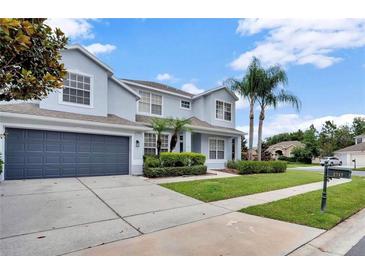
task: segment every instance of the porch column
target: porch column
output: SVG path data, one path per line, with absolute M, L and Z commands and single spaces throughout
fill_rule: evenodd
M 241 160 L 241 136 L 236 137 L 234 138 L 235 140 L 235 145 L 236 149 L 235 150 L 235 154 L 236 160 Z
M 185 131 L 183 134 L 183 143 L 184 151 L 187 152 L 191 152 L 191 132 L 189 131 Z
M 1 158 L 4 162 L 5 160 L 5 154 L 4 156 L 5 148 L 5 126 L 1 124 L 0 125 L 0 160 Z M 3 165 L 2 173 L 0 175 L 0 181 L 3 181 L 4 179 L 4 174 L 5 170 Z

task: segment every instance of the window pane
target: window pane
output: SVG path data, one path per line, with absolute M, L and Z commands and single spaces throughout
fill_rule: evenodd
M 139 101 L 139 111 L 145 113 L 150 113 L 150 93 L 142 91 L 139 91 L 141 98 Z
M 224 120 L 231 121 L 231 104 L 228 103 L 224 103 Z
M 223 119 L 223 102 L 219 101 L 216 101 L 216 118 L 219 119 Z
M 64 82 L 63 97 L 62 95 L 63 101 L 68 102 L 80 104 L 90 105 L 90 77 L 85 76 L 73 73 L 68 73 L 65 81 Z M 84 82 L 87 81 L 87 84 Z
M 190 101 L 183 101 L 182 99 L 181 103 L 181 107 L 183 108 L 190 109 Z
M 152 106 L 151 112 L 152 114 L 161 115 L 162 113 L 162 107 L 163 106 L 159 105 L 152 104 L 151 108 Z
M 144 154 L 147 155 L 155 155 L 156 153 L 156 149 L 154 148 L 145 148 L 144 150 Z
M 209 154 L 209 158 L 212 159 L 216 159 L 216 151 L 210 151 Z
M 161 135 L 161 147 L 164 149 L 168 149 L 168 135 Z
M 224 159 L 224 151 L 218 151 L 218 155 L 217 159 Z
M 217 148 L 217 150 L 222 151 L 223 150 L 224 152 L 224 140 L 217 140 L 217 145 L 218 143 Z
M 210 140 L 209 141 L 209 148 L 210 150 L 214 150 L 215 152 L 216 148 L 216 140 L 212 139 Z

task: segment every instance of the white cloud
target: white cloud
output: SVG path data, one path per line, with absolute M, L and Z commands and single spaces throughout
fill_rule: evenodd
M 116 49 L 116 45 L 106 44 L 95 43 L 88 46 L 85 46 L 86 49 L 92 53 L 96 55 L 98 54 L 109 53 L 115 50 Z
M 313 117 L 302 117 L 297 114 L 278 114 L 274 115 L 272 119 L 268 119 L 264 121 L 263 134 L 263 139 L 280 133 L 290 132 L 298 130 L 298 129 L 305 130 L 309 128 L 312 123 L 317 130 L 321 130 L 322 125 L 327 121 L 334 121 L 337 126 L 342 125 L 351 125 L 354 118 L 357 117 L 364 117 L 365 119 L 365 114 L 345 114 L 337 116 L 324 116 L 315 118 Z M 238 126 L 237 129 L 243 131 L 247 133 L 249 129 L 248 125 L 243 126 Z M 254 136 L 254 144 L 258 143 L 257 142 L 257 125 L 255 125 Z
M 55 28 L 59 28 L 64 32 L 66 36 L 72 39 L 78 39 L 76 38 L 86 39 L 90 39 L 94 38 L 94 34 L 92 32 L 92 26 L 87 19 L 79 19 L 55 18 L 53 19 L 47 19 L 46 22 L 50 27 Z
M 174 77 L 168 73 L 161 73 L 157 75 L 156 78 L 157 80 L 162 81 L 169 81 L 174 79 Z
M 239 99 L 240 100 L 236 101 L 236 109 L 244 109 L 249 107 L 249 103 L 246 98 L 242 97 L 243 96 L 239 96 L 238 95 Z
M 205 89 L 201 89 L 197 87 L 194 83 L 187 83 L 185 84 L 180 88 L 185 91 L 193 94 L 197 94 L 203 92 L 204 90 Z
M 259 58 L 265 66 L 268 65 L 279 64 L 283 65 L 292 64 L 311 64 L 318 68 L 325 68 L 343 60 L 341 58 L 330 55 L 336 50 L 363 47 L 365 46 L 365 19 L 322 19 L 318 20 L 298 19 L 244 19 L 239 21 L 236 32 L 242 35 L 253 35 L 259 33 L 264 32 L 266 36 L 263 40 L 259 41 L 253 49 L 243 53 L 229 65 L 236 70 L 244 70 L 250 62 L 253 56 Z

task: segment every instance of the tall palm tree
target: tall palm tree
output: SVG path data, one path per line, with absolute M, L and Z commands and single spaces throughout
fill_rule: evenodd
M 249 141 L 248 160 L 252 160 L 253 139 L 254 131 L 254 108 L 257 97 L 261 83 L 261 79 L 263 74 L 263 70 L 258 59 L 254 57 L 251 62 L 244 77 L 243 76 L 242 80 L 237 80 L 233 78 L 228 79 L 225 84 L 229 89 L 244 98 L 249 102 L 249 109 L 250 107 L 249 115 L 249 119 L 250 120 L 249 127 Z
M 171 127 L 173 132 L 170 143 L 170 152 L 171 152 L 175 149 L 177 142 L 178 138 L 178 134 L 183 131 L 189 130 L 186 126 L 191 123 L 189 119 L 181 119 L 177 118 L 175 119 L 169 119 L 169 127 Z
M 166 130 L 168 126 L 168 120 L 160 118 L 153 118 L 152 121 L 151 125 L 153 129 L 156 133 L 157 137 L 157 155 L 160 156 L 161 148 L 161 138 L 162 132 Z
M 258 144 L 257 146 L 258 160 L 261 161 L 262 139 L 262 132 L 263 124 L 265 117 L 265 112 L 268 107 L 276 108 L 279 103 L 286 103 L 292 105 L 298 112 L 301 106 L 301 102 L 297 96 L 291 94 L 286 90 L 284 88 L 288 81 L 286 73 L 280 66 L 276 65 L 264 70 L 265 73 L 261 79 L 260 89 L 257 98 L 260 108 L 259 122 L 258 133 Z

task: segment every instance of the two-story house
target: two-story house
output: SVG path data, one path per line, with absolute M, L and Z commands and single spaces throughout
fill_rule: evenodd
M 156 154 L 156 136 L 150 125 L 152 117 L 171 118 L 190 118 L 189 130 L 180 135 L 176 151 L 191 151 L 206 154 L 208 168 L 223 168 L 226 161 L 230 159 L 241 159 L 241 145 L 240 138 L 244 133 L 235 129 L 235 104 L 238 99 L 235 94 L 223 87 L 208 90 L 197 95 L 155 82 L 121 79 L 114 78 L 112 69 L 98 59 L 84 48 L 75 44 L 62 52 L 62 60 L 68 72 L 63 89 L 49 94 L 47 98 L 36 102 L 17 102 L 0 105 L 0 151 L 5 163 L 2 179 L 15 179 L 126 174 L 142 174 L 143 162 L 143 154 Z M 163 134 L 162 150 L 167 152 L 172 132 L 168 131 Z

